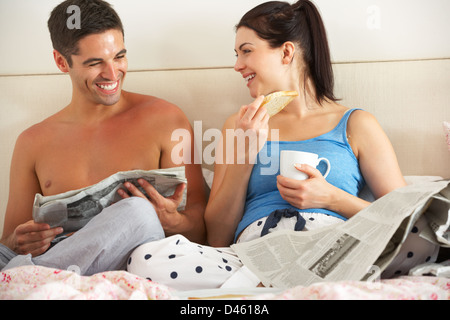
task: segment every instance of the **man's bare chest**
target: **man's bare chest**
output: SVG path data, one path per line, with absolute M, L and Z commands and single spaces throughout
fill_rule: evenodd
M 56 138 L 45 144 L 37 158 L 35 169 L 44 195 L 56 194 L 85 187 L 96 183 L 117 172 L 139 169 L 147 170 L 159 168 L 160 152 L 157 142 L 140 139 L 130 140 L 129 136 L 116 135 L 115 137 L 87 137 L 77 136 Z

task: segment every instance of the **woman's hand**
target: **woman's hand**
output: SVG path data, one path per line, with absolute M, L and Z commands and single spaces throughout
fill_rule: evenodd
M 125 188 L 128 190 L 129 194 L 120 188 L 117 193 L 123 198 L 128 198 L 132 196 L 140 197 L 149 201 L 153 206 L 158 216 L 164 230 L 169 230 L 176 229 L 181 222 L 181 214 L 177 210 L 183 198 L 183 192 L 187 184 L 182 183 L 178 185 L 173 195 L 167 198 L 161 195 L 149 182 L 144 179 L 138 179 L 138 182 L 148 196 L 143 193 L 133 184 L 129 182 L 124 183 Z
M 252 104 L 242 106 L 238 113 L 235 123 L 235 133 L 234 131 L 236 145 L 233 143 L 235 155 L 237 156 L 237 163 L 253 163 L 258 153 L 262 148 L 267 140 L 268 136 L 269 128 L 268 122 L 270 117 L 267 112 L 266 108 L 260 108 L 261 104 L 264 100 L 264 96 L 260 96 L 251 103 Z M 227 156 L 231 150 L 227 149 Z
M 323 208 L 329 209 L 329 208 L 333 201 L 333 195 L 336 188 L 327 182 L 319 170 L 303 163 L 302 165 L 295 165 L 296 169 L 308 175 L 308 179 L 304 180 L 296 180 L 284 177 L 280 175 L 277 178 L 277 187 L 283 199 L 295 207 L 300 209 Z

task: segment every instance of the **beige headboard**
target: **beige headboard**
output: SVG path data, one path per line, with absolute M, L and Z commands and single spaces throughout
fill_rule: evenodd
M 404 175 L 437 175 L 450 179 L 450 153 L 445 142 L 442 124 L 443 120 L 450 121 L 450 59 L 368 63 L 350 63 L 334 64 L 337 97 L 342 98 L 341 104 L 351 107 L 360 107 L 374 114 L 384 128 L 393 143 Z M 221 129 L 225 119 L 242 105 L 251 101 L 250 97 L 241 76 L 231 68 L 128 72 L 125 86 L 127 90 L 161 97 L 181 107 L 193 124 L 197 120 L 203 131 L 212 128 Z M 68 76 L 57 74 L 47 75 L 15 76 L 0 76 L 0 103 L 2 114 L 0 121 L 0 233 L 3 228 L 3 220 L 8 194 L 10 161 L 15 141 L 20 132 L 32 124 L 42 120 L 67 104 L 71 96 L 71 84 Z M 196 137 L 198 141 L 202 141 L 202 137 Z

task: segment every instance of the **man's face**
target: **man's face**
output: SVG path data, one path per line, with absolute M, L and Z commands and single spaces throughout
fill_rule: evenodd
M 123 82 L 127 71 L 128 63 L 126 56 L 126 50 L 124 44 L 122 31 L 112 29 L 99 34 L 93 34 L 81 39 L 78 44 L 79 52 L 77 55 L 72 55 L 73 64 L 69 71 L 72 81 L 74 90 L 74 94 L 79 95 L 96 104 L 113 105 L 119 101 Z

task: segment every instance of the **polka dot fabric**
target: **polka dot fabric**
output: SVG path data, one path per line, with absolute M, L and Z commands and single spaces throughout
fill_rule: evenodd
M 140 246 L 130 255 L 127 265 L 127 271 L 147 279 L 170 287 L 177 290 L 188 290 L 212 288 L 218 288 L 238 270 L 242 267 L 242 263 L 230 248 L 214 248 L 197 244 L 191 242 L 181 235 L 175 235 L 159 241 L 151 242 Z
M 300 216 L 306 221 L 303 231 L 313 230 L 325 227 L 338 223 L 344 223 L 344 221 L 338 218 L 331 216 L 319 213 L 299 212 Z M 254 222 L 245 229 L 238 238 L 237 243 L 245 242 L 253 240 L 261 237 L 261 233 L 264 227 L 267 217 L 265 217 Z M 296 217 L 287 218 L 283 217 L 273 229 L 269 229 L 269 233 L 274 232 L 278 230 L 294 230 L 297 219 Z
M 432 243 L 421 237 L 420 234 L 429 228 L 426 217 L 421 217 L 414 226 L 402 246 L 399 252 L 394 259 L 382 274 L 382 278 L 390 278 L 408 274 L 411 269 L 418 265 L 430 262 L 435 262 L 439 251 L 439 246 Z

